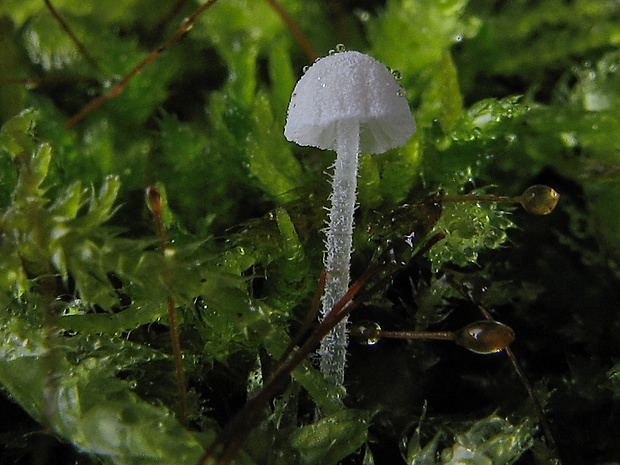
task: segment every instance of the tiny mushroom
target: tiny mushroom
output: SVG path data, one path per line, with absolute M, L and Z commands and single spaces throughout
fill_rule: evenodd
M 284 134 L 287 139 L 300 145 L 335 151 L 337 155 L 332 182 L 331 206 L 327 231 L 326 281 L 322 312 L 324 317 L 345 293 L 349 284 L 349 270 L 352 245 L 353 221 L 356 199 L 358 160 L 360 153 L 380 153 L 404 145 L 414 132 L 416 127 L 403 89 L 387 67 L 370 56 L 354 51 L 342 51 L 319 59 L 305 72 L 296 85 L 290 102 Z M 346 322 L 342 321 L 322 342 L 320 351 L 321 359 L 321 369 L 336 385 L 343 385 L 347 341 Z

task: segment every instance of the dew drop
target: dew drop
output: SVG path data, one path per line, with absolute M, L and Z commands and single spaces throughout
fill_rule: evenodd
M 375 334 L 380 330 L 380 326 L 374 321 L 365 320 L 356 323 L 352 325 L 350 332 L 350 336 L 355 339 L 361 344 L 369 346 L 375 345 L 379 341 L 379 337 Z
M 307 65 L 302 68 L 302 72 L 305 74 L 308 70 L 310 67 L 311 66 Z
M 192 18 L 188 17 L 187 17 L 183 19 L 181 28 L 182 28 L 183 31 L 186 32 L 190 31 L 193 27 L 193 25 Z
M 402 73 L 400 70 L 392 69 L 391 72 L 395 80 L 400 81 L 402 78 Z
M 361 22 L 368 22 L 371 18 L 371 16 L 369 12 L 367 11 L 359 11 L 357 15 Z
M 337 44 L 335 47 L 335 51 L 338 52 L 342 52 L 346 51 L 346 48 L 344 44 Z
M 475 249 L 474 249 L 470 247 L 464 247 L 462 251 L 462 255 L 469 261 L 471 262 L 475 262 L 478 258 L 478 254 Z
M 87 357 L 83 362 L 84 366 L 87 370 L 91 370 L 97 367 L 98 363 L 98 359 L 94 357 Z
M 331 49 L 330 49 L 328 53 L 328 55 L 333 55 L 338 52 L 335 51 L 337 50 Z

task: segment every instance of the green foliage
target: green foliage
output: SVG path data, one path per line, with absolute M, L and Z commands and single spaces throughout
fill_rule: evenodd
M 420 444 L 420 428 L 417 429 L 407 447 L 406 460 L 407 464 L 419 464 L 424 465 L 447 464 L 455 465 L 463 463 L 480 464 L 512 464 L 527 449 L 532 446 L 532 436 L 535 429 L 526 421 L 515 426 L 506 420 L 495 415 L 491 415 L 474 423 L 468 430 L 454 435 L 454 444 L 441 450 L 437 450 L 443 433 L 438 433 L 427 445 Z M 440 460 L 435 459 L 439 454 Z
M 202 451 L 200 438 L 182 428 L 167 408 L 148 404 L 131 391 L 131 383 L 114 377 L 121 369 L 126 370 L 137 364 L 151 362 L 162 357 L 161 353 L 117 336 L 76 335 L 70 338 L 62 338 L 62 347 L 49 347 L 53 339 L 42 324 L 36 325 L 22 314 L 36 309 L 35 302 L 29 301 L 27 305 L 15 304 L 3 312 L 1 328 L 3 344 L 0 359 L 0 378 L 5 390 L 31 415 L 61 437 L 70 438 L 73 444 L 83 451 L 98 455 L 112 463 L 174 463 L 177 459 L 197 461 Z
M 299 429 L 291 438 L 292 445 L 298 449 L 302 458 L 302 463 L 311 463 L 324 464 L 337 463 L 348 455 L 353 453 L 363 444 L 366 439 L 367 424 L 371 414 L 350 409 L 324 418 L 311 425 Z
M 468 204 L 449 204 L 444 207 L 444 212 L 436 227 L 441 229 L 446 235 L 445 240 L 429 251 L 428 255 L 433 263 L 433 268 L 437 271 L 442 266 L 448 263 L 464 267 L 473 263 L 477 263 L 480 252 L 501 247 L 507 240 L 507 229 L 514 225 L 505 211 L 498 208 L 497 204 L 491 203 L 470 203 Z
M 180 11 L 171 11 L 174 2 L 57 0 L 51 2 L 85 49 L 85 55 L 41 0 L 5 0 L 0 3 L 0 371 L 4 402 L 14 402 L 34 421 L 15 429 L 8 418 L 0 427 L 0 463 L 5 450 L 44 428 L 86 463 L 195 463 L 222 426 L 263 384 L 309 310 L 322 264 L 325 214 L 333 154 L 289 144 L 282 135 L 288 102 L 297 78 L 310 60 L 267 0 L 220 0 L 202 14 L 185 35 L 138 72 L 114 98 L 109 98 L 69 130 L 62 125 L 89 102 L 110 90 L 152 51 L 165 42 L 202 2 L 180 2 Z M 383 154 L 361 156 L 353 274 L 357 278 L 389 244 L 409 266 L 382 286 L 351 317 L 377 319 L 385 329 L 452 330 L 481 318 L 467 292 L 518 333 L 514 348 L 543 399 L 562 455 L 582 464 L 618 461 L 618 405 L 619 319 L 616 311 L 620 273 L 620 9 L 615 2 L 412 0 L 356 2 L 280 0 L 320 55 L 339 44 L 368 53 L 399 72 L 419 129 L 404 147 Z M 346 393 L 330 385 L 314 368 L 312 356 L 303 361 L 263 414 L 239 456 L 239 463 L 334 464 L 340 461 L 394 463 L 397 443 L 406 444 L 405 463 L 512 463 L 520 459 L 546 465 L 555 459 L 533 427 L 538 421 L 519 382 L 501 355 L 485 357 L 447 348 L 441 342 L 381 343 L 374 347 L 352 347 Z M 445 203 L 437 213 L 422 202 L 441 188 L 450 196 L 478 193 L 512 196 L 541 181 L 562 194 L 558 209 L 547 217 L 527 216 L 520 208 L 490 203 Z M 191 429 L 184 429 L 175 418 L 176 395 L 166 314 L 169 299 L 177 305 L 189 394 Z M 144 188 L 156 184 L 163 195 L 169 250 L 161 252 L 144 199 Z M 411 436 L 425 400 L 428 404 L 427 422 L 438 426 L 428 438 L 424 424 Z M 415 253 L 437 231 L 446 237 L 419 258 Z M 365 457 L 353 454 L 366 444 Z

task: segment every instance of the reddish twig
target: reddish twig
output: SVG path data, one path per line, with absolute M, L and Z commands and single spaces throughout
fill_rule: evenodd
M 152 51 L 139 63 L 121 79 L 107 92 L 101 95 L 90 102 L 63 124 L 65 129 L 70 129 L 83 119 L 87 115 L 107 101 L 116 97 L 122 93 L 129 81 L 142 71 L 147 65 L 156 59 L 184 36 L 191 28 L 199 16 L 216 3 L 218 0 L 209 0 L 190 15 L 183 20 L 178 30 L 162 45 Z M 306 36 L 284 9 L 276 0 L 266 0 L 282 19 L 301 46 L 310 60 L 314 61 L 318 56 Z M 71 32 L 66 24 L 49 3 L 49 0 L 45 0 L 53 14 L 86 57 L 88 55 L 83 47 Z M 179 0 L 170 14 L 176 13 L 183 4 L 183 0 Z
M 105 102 L 120 95 L 129 81 L 142 71 L 147 65 L 160 56 L 163 52 L 167 50 L 189 31 L 198 17 L 217 2 L 217 0 L 209 0 L 208 2 L 200 6 L 194 13 L 183 20 L 178 30 L 162 45 L 152 51 L 136 66 L 119 81 L 106 93 L 93 100 L 72 117 L 64 124 L 64 128 L 68 129 L 74 126 L 87 115 Z
M 292 34 L 298 42 L 311 62 L 313 62 L 319 57 L 309 40 L 297 24 L 290 16 L 281 4 L 276 0 L 266 0 L 272 8 L 281 18 Z

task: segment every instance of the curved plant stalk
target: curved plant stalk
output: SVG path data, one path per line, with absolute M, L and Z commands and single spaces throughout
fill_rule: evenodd
M 217 2 L 217 0 L 209 0 L 208 2 L 200 6 L 194 13 L 183 20 L 178 30 L 162 45 L 152 51 L 137 65 L 113 86 L 109 91 L 93 100 L 67 121 L 63 125 L 65 129 L 69 129 L 75 125 L 95 109 L 107 101 L 120 95 L 129 81 L 138 74 L 151 62 L 157 58 L 185 35 L 191 28 L 198 17 Z
M 182 38 L 193 26 L 195 22 L 204 12 L 215 4 L 219 0 L 209 0 L 198 8 L 189 16 L 184 18 L 178 30 L 165 42 L 160 46 L 153 50 L 139 63 L 113 86 L 110 90 L 91 101 L 77 113 L 64 123 L 63 127 L 68 130 L 74 126 L 90 113 L 107 101 L 116 97 L 122 93 L 129 81 L 142 71 L 145 67 Z M 311 61 L 315 60 L 318 55 L 305 35 L 282 6 L 275 0 L 266 0 L 276 13 L 280 16 L 295 38 L 300 44 Z M 55 17 L 77 45 L 79 43 L 60 16 L 56 12 Z M 81 51 L 83 47 L 81 44 L 77 46 Z M 51 11 L 55 12 L 49 4 Z M 47 5 L 50 0 L 45 0 Z

